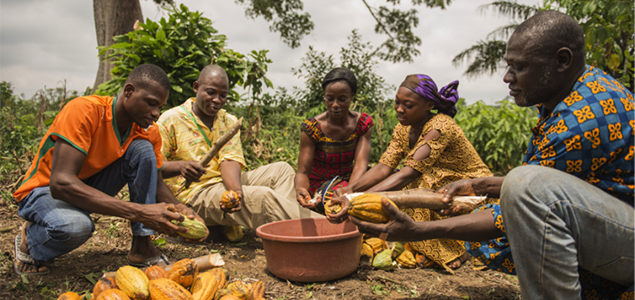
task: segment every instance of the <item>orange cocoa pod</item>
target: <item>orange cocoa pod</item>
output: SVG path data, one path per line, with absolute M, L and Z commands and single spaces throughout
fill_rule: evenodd
M 225 295 L 218 299 L 221 300 L 243 300 L 245 299 L 237 296 L 231 295 Z
M 117 289 L 109 289 L 102 291 L 99 295 L 95 300 L 128 300 L 132 299 L 122 291 Z
M 162 278 L 168 278 L 168 272 L 163 268 L 156 265 L 154 265 L 145 269 L 144 273 L 145 273 L 149 280 L 152 280 Z
M 220 268 L 215 268 L 209 271 L 209 272 L 213 274 L 218 282 L 219 282 L 218 289 L 224 289 L 226 288 L 228 284 L 227 279 L 227 274 L 225 273 L 226 269 Z
M 192 294 L 184 288 L 184 287 L 173 281 L 165 278 L 158 278 L 160 279 L 151 280 L 149 284 L 150 299 L 155 300 L 193 300 Z
M 190 287 L 198 274 L 198 265 L 192 260 L 187 258 L 176 262 L 170 269 L 168 273 L 168 278 L 186 288 Z
M 106 277 L 101 277 L 95 285 L 93 289 L 93 293 L 92 297 L 95 298 L 103 291 L 109 289 L 118 289 L 117 285 L 116 284 L 115 279 Z
M 149 297 L 148 286 L 148 279 L 144 272 L 137 268 L 132 266 L 122 266 L 116 273 L 115 280 L 117 285 L 119 289 L 127 295 L 130 299 L 135 300 L 144 300 Z
M 68 292 L 61 294 L 58 299 L 59 300 L 80 300 L 81 298 L 77 293 L 73 292 Z
M 222 195 L 220 203 L 221 204 L 227 208 L 230 209 L 237 207 L 239 203 L 239 194 L 234 191 L 228 190 L 230 191 L 225 191 Z

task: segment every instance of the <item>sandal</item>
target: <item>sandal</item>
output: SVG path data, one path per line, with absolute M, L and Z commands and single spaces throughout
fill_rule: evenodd
M 15 246 L 15 252 L 14 269 L 18 275 L 45 275 L 50 273 L 50 270 L 43 271 L 29 272 L 25 272 L 21 271 L 17 261 L 34 266 L 38 269 L 43 266 L 35 260 L 28 254 L 19 250 L 22 239 L 22 234 L 16 235 L 14 244 Z
M 159 263 L 163 263 L 167 265 L 169 265 L 168 258 L 166 255 L 162 254 L 160 256 L 149 258 L 141 262 L 137 263 L 133 263 L 128 260 L 128 264 L 135 267 L 140 268 L 144 268 L 159 264 Z

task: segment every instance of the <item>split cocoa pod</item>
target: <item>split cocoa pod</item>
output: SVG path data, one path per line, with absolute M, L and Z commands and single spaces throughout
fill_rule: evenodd
M 172 223 L 178 226 L 187 228 L 189 230 L 186 233 L 178 232 L 177 233 L 185 238 L 193 240 L 197 240 L 205 237 L 207 233 L 207 229 L 205 224 L 197 219 L 190 219 L 185 215 L 181 214 L 184 218 L 184 220 L 180 222 L 176 220 L 172 220 Z
M 171 268 L 168 274 L 168 279 L 173 281 L 177 283 L 186 288 L 190 287 L 193 283 L 198 274 L 198 267 L 195 261 L 188 258 L 177 261 Z
M 231 190 L 227 190 L 229 191 L 226 191 L 222 194 L 220 204 L 222 204 L 225 208 L 230 209 L 237 207 L 239 204 L 240 198 L 237 192 Z
M 392 219 L 384 212 L 381 204 L 381 200 L 385 198 L 393 206 L 397 207 L 394 202 L 380 195 L 372 194 L 363 194 L 353 198 L 349 203 L 348 211 L 349 215 L 362 220 L 374 223 L 386 223 Z
M 335 214 L 339 213 L 342 209 L 341 205 L 340 204 L 336 204 L 332 206 L 330 206 L 331 202 L 331 200 L 326 200 L 324 206 L 326 216 L 327 215 L 331 214 Z

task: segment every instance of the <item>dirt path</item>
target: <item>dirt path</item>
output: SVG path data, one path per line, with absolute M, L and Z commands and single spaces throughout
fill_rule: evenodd
M 517 277 L 491 271 L 474 271 L 469 263 L 457 270 L 455 275 L 437 269 L 399 269 L 391 271 L 374 270 L 360 266 L 353 274 L 332 282 L 305 284 L 278 279 L 268 271 L 261 240 L 256 236 L 254 231 L 246 231 L 242 243 L 232 244 L 226 242 L 202 245 L 187 245 L 168 243 L 160 236 L 154 241 L 159 243 L 161 251 L 173 259 L 198 256 L 219 252 L 225 261 L 230 275 L 230 282 L 237 279 L 248 280 L 262 280 L 265 284 L 267 299 L 400 299 L 404 298 L 427 299 L 520 299 Z M 123 219 L 93 215 L 97 230 L 91 239 L 81 247 L 47 265 L 52 270 L 48 276 L 33 276 L 23 279 L 13 271 L 14 250 L 13 245 L 14 237 L 18 233 L 21 220 L 17 215 L 16 207 L 3 204 L 0 208 L 0 299 L 56 299 L 62 292 L 73 291 L 82 294 L 93 289 L 93 281 L 100 277 L 104 271 L 113 271 L 126 264 L 126 256 L 129 245 L 130 235 L 127 221 Z

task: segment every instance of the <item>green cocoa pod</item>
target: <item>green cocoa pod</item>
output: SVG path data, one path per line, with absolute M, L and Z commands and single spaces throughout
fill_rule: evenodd
M 391 255 L 393 260 L 400 256 L 404 251 L 405 250 L 404 245 L 400 242 L 394 242 L 389 248 L 393 250 L 392 255 Z
M 172 220 L 172 223 L 178 226 L 187 228 L 189 231 L 186 233 L 178 232 L 178 234 L 188 239 L 197 240 L 202 238 L 206 236 L 207 232 L 205 224 L 196 219 L 190 219 L 186 216 L 182 214 L 184 217 L 184 221 L 180 222 L 176 220 Z
M 392 256 L 391 258 L 392 253 L 392 249 L 386 249 L 381 252 L 374 257 L 372 264 L 373 267 L 378 269 L 387 270 L 391 270 L 395 267 L 396 263 L 393 263 Z

